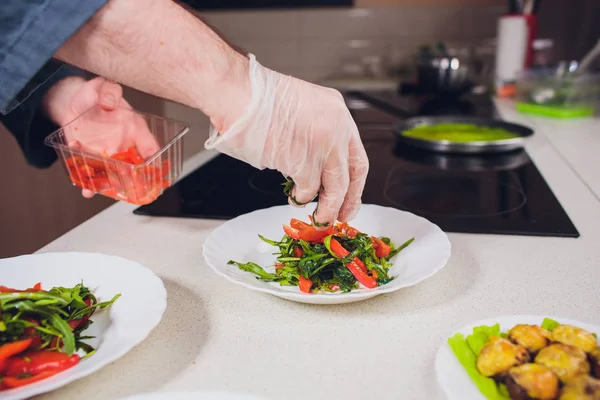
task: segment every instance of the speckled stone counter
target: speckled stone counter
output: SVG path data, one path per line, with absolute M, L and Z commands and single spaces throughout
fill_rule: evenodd
M 84 251 L 114 254 L 140 262 L 153 270 L 164 280 L 168 293 L 168 307 L 161 325 L 141 344 L 127 355 L 93 375 L 40 398 L 47 399 L 110 399 L 147 391 L 200 390 L 221 390 L 253 393 L 272 399 L 443 399 L 433 367 L 435 353 L 450 332 L 472 321 L 507 314 L 533 314 L 562 316 L 600 324 L 600 293 L 598 279 L 600 272 L 600 165 L 596 155 L 600 153 L 600 124 L 599 120 L 567 123 L 518 116 L 507 102 L 497 102 L 503 118 L 535 125 L 536 133 L 527 146 L 528 152 L 580 232 L 579 239 L 459 234 L 450 234 L 453 252 L 447 267 L 433 277 L 414 287 L 359 303 L 337 306 L 310 306 L 290 302 L 235 286 L 212 272 L 202 259 L 202 243 L 219 221 L 141 217 L 132 214 L 133 205 L 116 204 L 45 247 L 39 251 Z M 212 153 L 204 152 L 187 162 L 185 170 L 190 171 L 211 157 Z

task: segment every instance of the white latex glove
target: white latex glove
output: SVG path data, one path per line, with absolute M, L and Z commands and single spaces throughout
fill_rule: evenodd
M 220 133 L 212 124 L 209 138 L 204 147 L 214 149 L 250 164 L 259 169 L 275 169 L 294 180 L 295 184 L 292 194 L 297 203 L 309 203 L 319 194 L 317 210 L 313 218 L 319 224 L 330 224 L 338 220 L 344 222 L 351 220 L 358 211 L 369 167 L 368 159 L 360 138 L 358 130 L 342 97 L 338 91 L 316 85 L 278 73 L 260 65 L 253 55 L 249 55 L 249 75 L 251 90 L 250 102 L 240 118 Z

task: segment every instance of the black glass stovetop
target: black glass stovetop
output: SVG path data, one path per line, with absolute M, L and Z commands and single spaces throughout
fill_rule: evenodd
M 425 217 L 447 232 L 478 233 L 570 237 L 578 237 L 579 233 L 537 169 L 525 151 L 497 155 L 471 156 L 438 154 L 395 144 L 391 123 L 378 123 L 377 114 L 383 107 L 363 108 L 359 111 L 365 111 L 368 118 L 361 122 L 360 117 L 355 116 L 370 162 L 370 169 L 363 195 L 363 203 L 394 207 Z M 282 189 L 283 176 L 279 172 L 271 170 L 258 170 L 242 162 L 224 155 L 219 155 L 190 174 L 169 189 L 153 203 L 136 209 L 135 214 L 158 216 L 218 219 L 228 219 L 259 209 L 288 203 Z M 379 93 L 378 99 L 398 108 L 396 115 L 388 109 L 384 113 L 402 118 L 408 113 L 428 114 L 422 112 L 422 103 L 414 99 L 394 102 L 396 93 Z M 451 114 L 487 116 L 494 111 L 489 98 L 471 99 L 467 95 L 467 112 L 457 112 L 455 107 Z M 371 93 L 366 97 L 356 96 L 363 99 L 377 96 Z

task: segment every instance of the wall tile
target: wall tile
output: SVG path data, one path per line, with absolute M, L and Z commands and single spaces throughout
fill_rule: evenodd
M 505 8 L 493 7 L 486 7 L 482 8 L 473 7 L 464 10 L 458 14 L 458 19 L 460 23 L 459 36 L 465 38 L 475 37 L 482 38 L 487 38 L 496 37 L 498 18 L 505 12 Z
M 359 35 L 363 37 L 381 37 L 386 35 L 394 21 L 386 10 L 366 9 L 342 9 L 340 10 L 313 10 L 300 12 L 300 35 L 304 37 L 329 38 L 341 38 L 354 37 Z
M 264 65 L 275 69 L 299 64 L 299 50 L 296 38 L 287 38 L 261 39 L 246 37 L 248 38 L 230 38 L 231 42 L 243 48 L 243 50 L 254 54 L 259 62 Z
M 296 37 L 299 32 L 299 21 L 300 17 L 297 12 L 289 11 L 246 11 L 244 12 L 228 12 L 204 14 L 202 16 L 207 20 L 209 24 L 215 26 L 229 38 L 287 38 Z
M 359 62 L 362 56 L 381 55 L 385 48 L 385 41 L 366 38 L 344 39 L 333 39 L 319 40 L 316 38 L 303 38 L 299 44 L 299 54 L 302 61 L 302 65 L 309 67 L 318 66 L 339 67 L 344 62 Z

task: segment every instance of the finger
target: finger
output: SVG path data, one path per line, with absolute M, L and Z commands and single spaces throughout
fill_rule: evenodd
M 353 219 L 359 211 L 361 200 L 369 169 L 369 161 L 365 150 L 359 136 L 357 134 L 351 142 L 349 148 L 349 186 L 338 217 L 341 222 L 347 222 Z
M 146 121 L 143 117 L 135 114 L 131 114 L 134 119 L 135 130 L 133 133 L 134 137 L 135 145 L 141 157 L 145 159 L 149 158 L 159 151 L 160 147 L 156 139 L 150 130 Z M 122 101 L 126 104 L 125 100 Z
M 334 151 L 327 160 L 323 169 L 322 176 L 322 183 L 323 187 L 320 193 L 317 208 L 314 217 L 315 225 L 329 225 L 335 223 L 347 192 L 349 183 L 349 172 L 347 154 L 338 151 Z
M 283 172 L 285 175 L 286 171 L 295 183 L 291 193 L 288 203 L 294 206 L 303 207 L 314 200 L 318 194 L 321 184 L 321 176 L 322 166 L 320 158 L 316 157 L 308 157 L 308 151 L 302 157 L 298 153 L 295 158 L 292 154 L 288 154 L 284 157 L 289 160 L 297 158 L 293 165 L 289 165 Z M 289 145 L 288 151 L 297 146 Z
M 141 132 L 135 136 L 135 144 L 139 153 L 141 157 L 145 159 L 149 158 L 159 151 L 160 147 L 152 134 L 149 131 Z
M 307 204 L 311 202 L 317 197 L 320 187 L 320 180 L 316 174 L 310 174 L 316 176 L 313 178 L 308 177 L 297 176 L 294 180 L 295 184 L 291 194 L 291 197 L 287 199 L 289 204 L 298 207 L 303 207 Z
M 78 140 L 73 140 L 68 143 L 68 146 L 74 150 L 80 150 L 82 149 L 82 145 L 80 141 Z
M 101 107 L 106 111 L 111 111 L 117 108 L 122 99 L 123 95 L 122 87 L 118 84 L 104 79 L 99 89 L 99 96 L 98 100 Z

